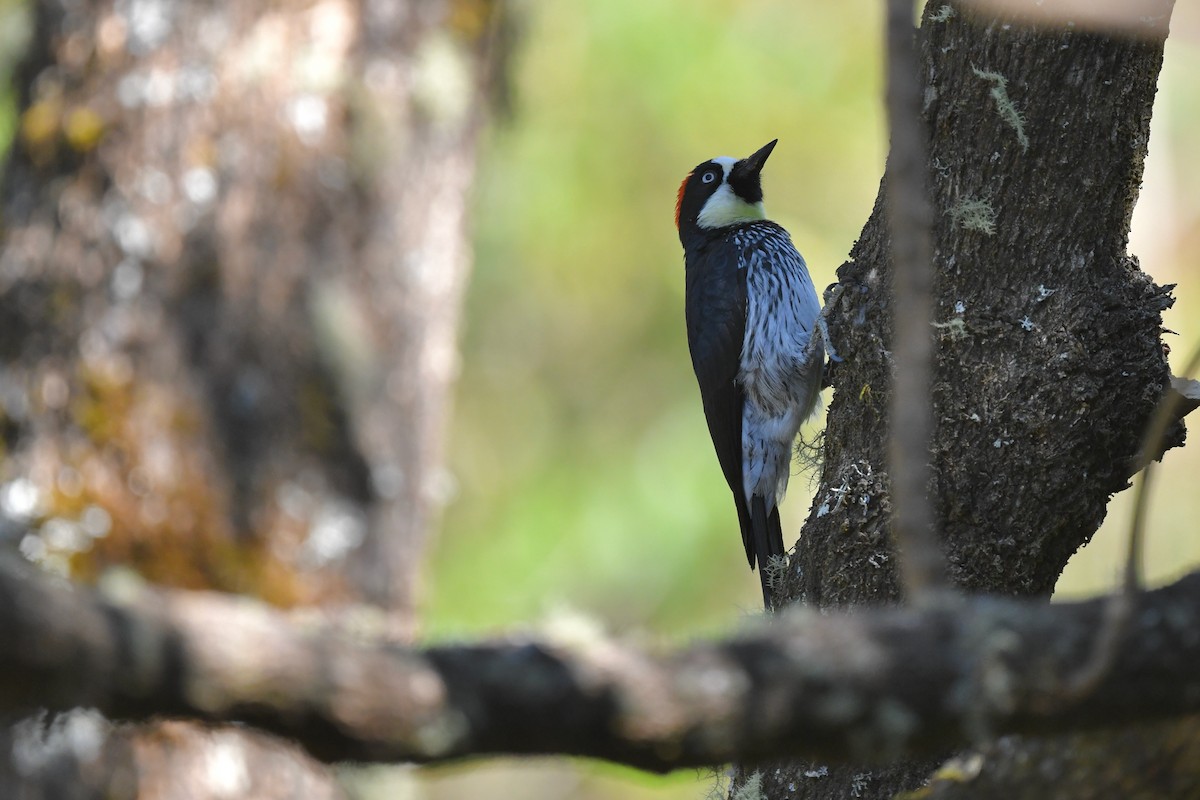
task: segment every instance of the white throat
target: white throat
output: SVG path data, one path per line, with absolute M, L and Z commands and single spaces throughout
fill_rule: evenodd
M 729 174 L 737 159 L 725 156 L 712 159 L 723 168 L 722 184 L 705 203 L 697 216 L 698 227 L 709 229 L 719 228 L 743 222 L 766 219 L 763 202 L 748 203 L 736 194 L 728 182 Z

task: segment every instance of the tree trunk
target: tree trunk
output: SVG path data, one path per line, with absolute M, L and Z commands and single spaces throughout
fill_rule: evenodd
M 443 429 L 457 364 L 456 331 L 469 254 L 465 216 L 487 81 L 498 52 L 498 2 L 331 0 L 261 4 L 185 1 L 147 4 L 36 2 L 32 41 L 17 77 L 20 125 L 0 194 L 5 238 L 0 253 L 0 330 L 4 532 L 32 560 L 88 581 L 127 567 L 158 583 L 252 594 L 281 605 L 367 601 L 383 607 L 392 636 L 411 636 L 425 544 L 439 507 Z M 134 746 L 139 775 L 149 775 L 151 755 L 164 748 Z
M 949 2 L 928 4 L 919 33 L 934 221 L 934 434 L 929 453 L 935 476 L 930 492 L 951 581 L 967 591 L 1048 597 L 1067 560 L 1100 527 L 1110 495 L 1127 487 L 1146 422 L 1170 380 L 1160 333 L 1162 311 L 1172 303 L 1167 289 L 1155 285 L 1126 251 L 1131 213 L 1139 190 L 1167 21 L 1150 21 L 1139 38 L 1042 28 Z M 891 260 L 882 189 L 874 210 L 827 298 L 832 344 L 842 360 L 835 365 L 821 481 L 785 581 L 788 597 L 822 607 L 894 603 L 902 596 L 890 537 L 886 434 L 889 393 Z M 923 784 L 935 761 L 880 769 L 794 764 L 759 767 L 763 795 L 770 798 L 885 797 Z M 746 766 L 735 787 L 754 772 Z

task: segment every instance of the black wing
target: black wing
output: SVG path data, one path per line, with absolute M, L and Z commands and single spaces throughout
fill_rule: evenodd
M 737 380 L 746 324 L 747 295 L 745 270 L 738 269 L 738 259 L 730 242 L 716 238 L 686 253 L 686 315 L 688 343 L 709 430 L 721 468 L 735 499 L 743 541 L 750 566 L 755 567 L 755 552 L 743 482 L 742 419 L 744 392 Z

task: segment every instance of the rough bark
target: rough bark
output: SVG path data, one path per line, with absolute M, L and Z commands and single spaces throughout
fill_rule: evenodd
M 973 597 L 921 608 L 825 613 L 799 608 L 723 641 L 696 644 L 671 652 L 654 652 L 593 633 L 409 649 L 376 638 L 356 639 L 312 619 L 292 619 L 253 601 L 193 592 L 135 591 L 99 595 L 37 576 L 26 566 L 0 562 L 0 650 L 10 655 L 0 665 L 0 713 L 90 706 L 116 719 L 141 720 L 162 715 L 215 722 L 244 722 L 288 738 L 323 760 L 440 762 L 469 756 L 505 754 L 586 754 L 655 771 L 790 754 L 848 762 L 928 755 L 1005 733 L 1079 731 L 1200 711 L 1200 573 L 1137 598 L 1125 646 L 1090 694 L 1064 699 L 1063 687 L 1089 663 L 1108 600 L 1046 606 L 1036 601 Z
M 1171 301 L 1126 252 L 1129 221 L 1140 184 L 1163 38 L 1140 40 L 1032 29 L 950 5 L 957 12 L 940 22 L 927 9 L 921 35 L 935 220 L 935 329 L 939 335 L 933 401 L 937 423 L 932 446 L 938 523 L 954 583 L 964 589 L 1048 597 L 1066 561 L 1099 528 L 1110 495 L 1124 488 L 1146 422 L 1170 380 L 1160 338 L 1161 312 Z M 793 595 L 820 606 L 895 602 L 899 597 L 889 543 L 885 459 L 889 353 L 889 241 L 878 202 L 831 294 L 830 334 L 843 361 L 836 366 L 820 488 L 798 544 Z M 1006 121 L 1002 108 L 1009 105 L 1020 116 Z
M 926 6 L 919 35 L 934 225 L 934 330 L 937 337 L 932 400 L 936 425 L 929 453 L 935 475 L 930 493 L 952 583 L 964 590 L 1047 598 L 1068 558 L 1097 531 L 1110 496 L 1126 487 L 1144 426 L 1170 381 L 1160 336 L 1162 311 L 1172 303 L 1167 289 L 1155 285 L 1126 251 L 1130 217 L 1139 189 L 1167 20 L 1148 19 L 1140 37 L 1048 29 L 947 1 Z M 832 343 L 843 360 L 835 366 L 820 485 L 793 558 L 785 590 L 791 597 L 821 607 L 895 603 L 901 593 L 889 527 L 891 511 L 886 455 L 891 357 L 891 244 L 884 220 L 884 185 L 874 210 L 827 297 Z M 762 773 L 765 797 L 886 797 L 921 784 L 933 765 L 927 762 L 875 770 L 853 767 L 826 772 L 818 782 L 803 777 L 821 768 L 810 763 L 773 766 Z
M 1004 737 L 982 748 L 958 756 L 936 772 L 922 800 L 1010 800 L 1019 796 L 1023 800 L 1088 800 L 1105 797 L 1118 797 L 1128 800 L 1161 800 L 1165 798 L 1191 798 L 1200 796 L 1200 717 L 1191 716 L 1171 721 L 1049 739 Z
M 0 466 L 0 545 L 87 582 L 118 566 L 162 584 L 248 593 L 280 605 L 367 601 L 389 609 L 393 636 L 410 635 L 426 538 L 440 506 L 442 433 L 457 365 L 455 336 L 468 256 L 465 212 L 496 37 L 498 3 L 446 0 L 243 3 L 196 0 L 81 3 L 52 0 L 28 4 L 35 17 L 29 50 L 16 76 L 21 121 L 0 191 L 3 242 L 0 246 L 0 414 L 5 458 Z

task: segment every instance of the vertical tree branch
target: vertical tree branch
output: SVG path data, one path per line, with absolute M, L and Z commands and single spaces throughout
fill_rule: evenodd
M 930 388 L 932 384 L 931 288 L 932 278 L 930 232 L 932 213 L 925 180 L 926 150 L 920 111 L 921 93 L 913 29 L 913 5 L 911 0 L 888 0 L 886 25 L 887 71 L 886 105 L 891 135 L 891 151 L 887 171 L 887 212 L 894 266 L 893 307 L 893 390 L 891 398 L 888 465 L 893 509 L 892 531 L 900 559 L 902 582 L 909 602 L 920 602 L 930 591 L 943 586 L 944 576 L 928 492 L 930 483 L 929 444 L 932 431 Z

